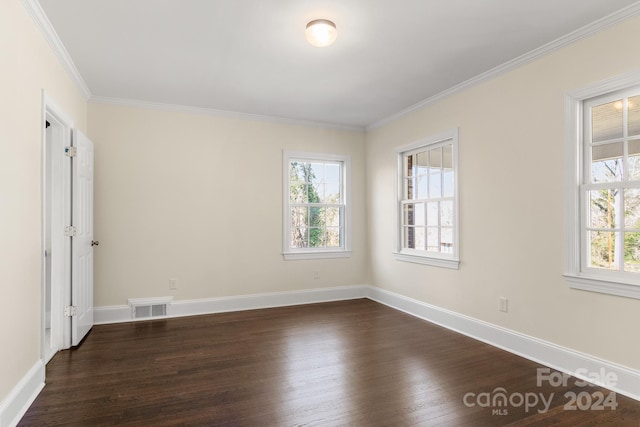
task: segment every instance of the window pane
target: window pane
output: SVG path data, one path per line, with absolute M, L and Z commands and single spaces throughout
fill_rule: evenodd
M 326 246 L 329 247 L 333 247 L 333 248 L 341 246 L 340 241 L 340 231 L 339 227 L 329 227 L 327 228 L 326 237 Z
M 324 208 L 315 207 L 311 207 L 309 210 L 309 225 L 313 227 L 323 227 L 325 222 L 324 217 Z
M 308 239 L 307 230 L 306 226 L 301 228 L 292 228 L 291 233 L 291 248 L 304 248 L 308 247 Z
M 289 167 L 290 196 L 290 201 L 294 203 L 303 203 L 306 199 L 307 195 L 307 191 L 305 181 L 304 169 L 304 165 L 298 162 L 290 162 Z
M 340 225 L 340 213 L 341 209 L 337 207 L 333 208 L 325 208 L 326 222 L 326 226 L 329 227 L 339 227 Z
M 619 193 L 619 190 L 604 189 L 606 190 L 596 190 L 590 192 L 590 227 L 592 228 L 611 229 L 616 227 L 616 197 Z
M 453 228 L 441 228 L 441 252 L 446 253 L 453 253 Z
M 324 196 L 322 199 L 322 203 L 340 203 L 340 183 L 328 183 L 324 185 Z
M 413 249 L 415 248 L 415 228 L 413 227 L 404 227 L 403 229 L 404 233 L 403 240 L 403 246 L 404 248 Z
M 290 178 L 291 182 L 306 182 L 306 175 L 307 169 L 304 162 L 298 162 L 294 161 L 290 163 Z
M 640 180 L 640 140 L 628 141 L 628 161 L 629 175 L 628 180 Z
M 425 204 L 423 203 L 416 203 L 415 206 L 415 225 L 419 225 L 422 226 L 426 225 L 425 220 Z
M 316 183 L 325 181 L 324 180 L 324 163 L 311 163 L 310 166 L 309 178 L 309 182 Z
M 453 197 L 454 193 L 454 174 L 452 170 L 450 171 L 446 171 L 443 176 L 443 197 Z
M 423 227 L 416 227 L 415 230 L 415 249 L 419 249 L 424 250 L 425 246 L 425 228 Z
M 429 198 L 438 198 L 442 197 L 442 190 L 441 173 L 435 173 L 429 175 Z
M 606 144 L 592 147 L 592 164 L 591 169 L 592 183 L 622 181 L 622 167 L 623 145 L 622 143 L 615 143 L 613 144 Z
M 448 146 L 443 147 L 443 197 L 452 197 L 454 194 L 454 180 L 452 150 L 452 146 L 448 145 Z
M 324 197 L 324 184 L 316 183 L 308 186 L 308 203 L 321 203 Z
M 428 197 L 427 187 L 428 183 L 428 180 L 427 175 L 426 175 L 418 177 L 417 193 L 416 198 L 419 199 L 423 199 Z
M 443 147 L 443 169 L 452 169 L 453 167 L 453 159 L 452 146 L 450 145 L 446 145 L 448 146 Z
M 435 252 L 439 252 L 439 242 L 438 233 L 439 229 L 434 227 L 431 227 L 427 228 L 427 250 L 430 251 Z
M 442 167 L 442 148 L 437 148 L 429 150 L 430 165 L 430 171 L 433 172 L 439 172 Z
M 403 207 L 403 225 L 415 225 L 415 205 L 413 204 L 405 204 Z
M 290 210 L 292 214 L 291 219 L 292 227 L 299 227 L 305 225 L 309 225 L 307 224 L 308 216 L 308 208 L 304 207 L 295 207 Z
M 427 225 L 430 226 L 438 226 L 439 224 L 438 219 L 439 221 L 439 203 L 437 202 L 431 202 L 427 204 Z
M 592 142 L 599 142 L 623 137 L 623 104 L 622 100 L 617 100 L 612 102 L 594 107 L 592 109 Z
M 295 183 L 291 181 L 290 188 L 290 201 L 293 203 L 304 203 L 307 199 L 307 191 L 306 184 L 299 182 Z
M 612 270 L 618 270 L 617 265 L 617 256 L 615 252 L 615 243 L 616 233 L 612 232 L 598 231 L 593 231 L 589 233 L 590 241 L 590 258 L 589 266 L 591 267 Z
M 312 248 L 316 248 L 325 246 L 325 240 L 324 229 L 315 227 L 309 227 L 309 244 L 308 246 Z
M 440 203 L 440 225 L 443 226 L 449 226 L 447 227 L 453 226 L 453 201 L 444 201 Z
M 640 189 L 624 189 L 624 205 L 625 228 L 628 229 L 640 229 Z
M 628 135 L 633 136 L 640 135 L 640 96 L 636 96 L 628 99 Z
M 295 162 L 298 172 L 298 178 L 303 182 L 304 182 L 308 183 L 312 181 L 312 177 L 313 173 L 311 166 L 311 164 L 303 162 Z
M 308 220 L 308 208 L 304 207 L 296 207 L 291 209 L 291 232 L 290 241 L 291 247 L 298 248 L 303 248 L 308 246 L 307 222 Z
M 335 183 L 339 183 L 340 181 L 340 164 L 331 163 L 327 163 L 325 166 L 325 181 L 328 182 Z
M 629 272 L 640 272 L 640 232 L 631 232 L 625 233 L 624 250 L 624 271 Z
M 419 175 L 423 175 L 427 173 L 428 171 L 428 162 L 427 153 L 425 152 L 418 152 L 416 158 L 417 156 L 417 172 Z

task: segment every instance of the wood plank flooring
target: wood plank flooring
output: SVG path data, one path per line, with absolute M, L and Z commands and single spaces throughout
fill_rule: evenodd
M 23 426 L 339 426 L 588 426 L 601 425 L 640 427 L 640 402 L 616 395 L 616 410 L 565 410 L 567 392 L 581 395 L 581 405 L 598 400 L 598 392 L 607 397 L 609 391 L 594 387 L 580 387 L 572 377 L 565 386 L 553 387 L 547 380 L 539 388 L 536 383 L 537 369 L 543 366 L 368 300 L 357 300 L 111 325 L 95 326 L 80 348 L 58 353 L 47 366 L 47 385 L 18 425 Z M 499 395 L 501 386 L 508 399 L 506 406 L 490 404 Z M 547 411 L 541 401 L 534 405 L 533 397 L 552 401 Z

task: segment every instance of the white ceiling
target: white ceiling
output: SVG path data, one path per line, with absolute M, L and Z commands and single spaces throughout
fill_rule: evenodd
M 221 0 L 38 0 L 94 98 L 108 97 L 261 115 L 363 128 L 369 126 L 517 57 L 527 53 L 636 2 L 631 0 Z M 316 18 L 329 18 L 337 24 L 338 40 L 328 48 L 314 48 L 304 40 L 305 23 Z

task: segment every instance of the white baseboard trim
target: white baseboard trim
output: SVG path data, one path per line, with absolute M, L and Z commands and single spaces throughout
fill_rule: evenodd
M 167 318 L 227 312 L 268 308 L 344 300 L 365 298 L 368 291 L 368 286 L 360 285 L 351 286 L 324 288 L 285 292 L 279 292 L 201 299 L 172 301 L 168 306 Z M 147 320 L 152 319 L 131 319 L 131 308 L 127 305 L 117 306 L 94 307 L 94 324 L 105 324 Z
M 22 379 L 17 383 L 2 402 L 0 402 L 0 427 L 14 427 L 19 422 L 45 385 L 45 366 L 42 360 L 38 360 Z
M 640 401 L 640 371 L 632 369 L 585 354 L 542 340 L 463 315 L 407 297 L 375 287 L 367 287 L 367 298 L 411 315 L 441 326 L 546 366 L 606 388 L 615 392 Z M 613 373 L 618 377 L 615 386 L 599 383 L 590 379 L 588 373 Z
M 110 306 L 94 307 L 94 325 L 109 324 L 126 322 L 138 320 L 131 318 L 131 308 L 127 305 L 121 305 L 117 306 Z

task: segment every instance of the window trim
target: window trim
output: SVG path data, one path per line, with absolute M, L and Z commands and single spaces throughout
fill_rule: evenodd
M 459 269 L 460 240 L 459 181 L 459 160 L 458 153 L 459 131 L 457 127 L 438 134 L 422 139 L 407 145 L 396 148 L 397 165 L 396 169 L 395 203 L 395 228 L 396 232 L 394 256 L 397 261 L 409 262 L 438 267 L 453 269 Z M 402 247 L 402 203 L 404 192 L 404 154 L 420 148 L 446 143 L 450 139 L 452 143 L 452 153 L 454 180 L 454 198 L 453 243 L 454 249 L 452 254 L 445 254 L 412 249 L 406 249 Z
M 563 275 L 570 288 L 632 298 L 640 300 L 640 282 L 621 277 L 606 272 L 590 271 L 583 267 L 584 241 L 582 234 L 583 225 L 586 220 L 580 194 L 583 177 L 584 160 L 583 123 L 584 114 L 583 107 L 585 101 L 614 92 L 629 89 L 640 84 L 640 72 L 636 71 L 618 76 L 595 83 L 565 95 L 564 116 L 564 168 L 565 172 L 564 181 L 564 198 L 565 202 L 564 229 L 564 271 Z
M 283 232 L 282 253 L 284 260 L 334 259 L 350 257 L 352 252 L 351 247 L 351 156 L 346 155 L 283 150 L 283 190 L 282 194 L 283 208 Z M 342 189 L 344 200 L 344 221 L 342 235 L 344 242 L 342 248 L 331 249 L 323 248 L 315 249 L 311 248 L 297 249 L 290 248 L 290 237 L 291 229 L 289 197 L 290 186 L 289 177 L 289 164 L 292 159 L 309 161 L 342 162 Z

